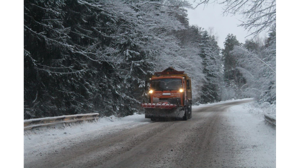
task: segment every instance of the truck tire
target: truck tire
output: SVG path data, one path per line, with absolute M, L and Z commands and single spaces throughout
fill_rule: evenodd
M 185 110 L 184 115 L 182 119 L 184 120 L 188 120 L 189 116 L 188 112 L 188 108 L 186 106 L 184 109 L 184 112 Z
M 190 116 L 189 114 L 189 119 L 193 118 L 192 117 L 192 106 L 189 106 Z

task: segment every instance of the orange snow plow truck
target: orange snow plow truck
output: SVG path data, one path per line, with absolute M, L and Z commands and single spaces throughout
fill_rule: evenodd
M 181 119 L 186 120 L 192 118 L 192 96 L 191 79 L 182 71 L 176 71 L 174 68 L 170 67 L 161 72 L 155 72 L 152 76 L 149 81 L 146 81 L 145 89 L 147 92 L 147 97 L 148 103 L 142 103 L 142 106 L 145 110 L 145 118 L 149 118 L 153 121 L 157 119 L 170 119 L 168 118 L 177 119 Z M 150 83 L 150 87 L 148 89 L 148 82 Z

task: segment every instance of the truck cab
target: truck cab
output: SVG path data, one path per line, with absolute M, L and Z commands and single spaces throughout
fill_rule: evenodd
M 147 88 L 148 94 L 148 103 L 143 103 L 142 105 L 145 109 L 145 117 L 152 120 L 160 118 L 181 118 L 186 120 L 192 117 L 192 113 L 192 108 L 191 110 L 192 102 L 191 79 L 182 71 L 176 71 L 174 68 L 170 67 L 161 72 L 157 72 L 152 76 L 148 82 L 150 83 L 149 88 Z

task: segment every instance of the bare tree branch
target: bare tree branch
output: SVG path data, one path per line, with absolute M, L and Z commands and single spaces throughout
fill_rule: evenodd
M 267 29 L 269 29 L 276 26 L 276 0 L 223 0 L 219 1 L 215 0 L 194 0 L 197 4 L 195 8 L 202 4 L 207 4 L 210 2 L 218 3 L 223 4 L 226 6 L 224 10 L 224 14 L 235 14 L 239 13 L 243 15 L 246 20 L 246 21 L 240 24 L 239 26 L 241 26 L 245 28 L 245 29 L 249 31 L 253 30 L 248 36 L 252 35 L 256 36 L 261 32 Z

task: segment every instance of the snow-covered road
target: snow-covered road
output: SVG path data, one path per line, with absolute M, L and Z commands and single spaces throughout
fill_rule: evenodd
M 212 104 L 208 106 L 193 107 L 193 119 L 186 121 L 166 121 L 152 122 L 143 115 L 137 114 L 120 119 L 112 117 L 102 118 L 96 123 L 87 123 L 59 129 L 44 129 L 33 132 L 25 132 L 24 141 L 24 167 L 276 167 L 276 130 L 265 123 L 262 117 L 259 117 L 248 112 L 247 106 L 241 105 L 241 102 L 228 102 L 224 103 Z

